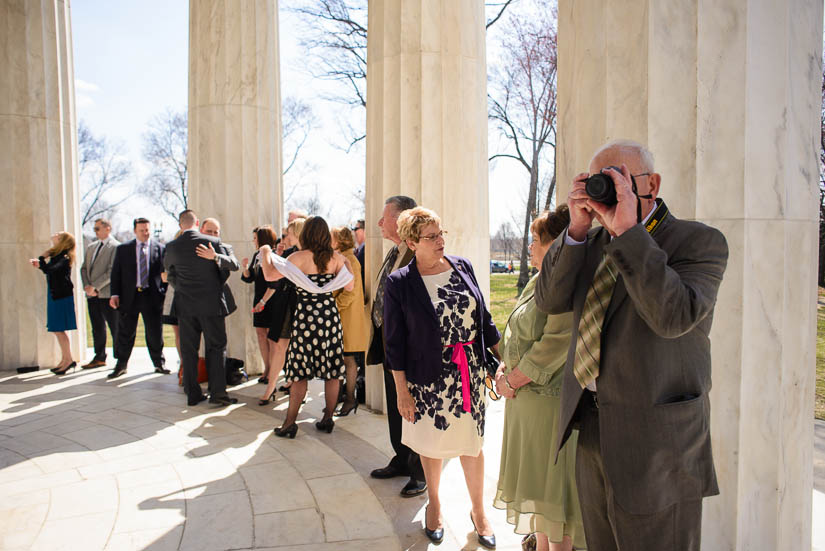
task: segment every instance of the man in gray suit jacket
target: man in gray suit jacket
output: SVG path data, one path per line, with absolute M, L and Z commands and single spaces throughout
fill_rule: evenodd
M 711 375 L 710 332 L 714 306 L 728 257 L 727 241 L 719 231 L 700 223 L 677 220 L 657 196 L 662 178 L 654 171 L 652 155 L 637 142 L 619 141 L 605 145 L 593 156 L 589 172 L 575 177 L 569 196 L 571 223 L 546 255 L 536 290 L 537 307 L 548 313 L 574 312 L 573 334 L 563 380 L 558 451 L 574 428 L 579 428 L 576 473 L 588 550 L 699 550 L 702 498 L 718 492 L 711 450 L 709 398 Z M 619 202 L 611 206 L 592 200 L 585 191 L 585 179 L 598 172 L 612 178 Z M 595 216 L 604 227 L 589 229 Z
M 114 358 L 118 357 L 116 347 L 118 313 L 109 305 L 109 299 L 111 295 L 111 276 L 116 247 L 120 244 L 111 234 L 111 224 L 107 219 L 99 218 L 94 221 L 94 229 L 97 240 L 89 245 L 86 249 L 81 270 L 81 278 L 87 298 L 87 304 L 92 331 L 95 355 L 91 361 L 84 365 L 82 369 L 90 369 L 105 366 L 106 354 L 106 327 L 107 323 L 112 336 Z
M 184 388 L 190 406 L 196 405 L 205 399 L 197 379 L 198 350 L 202 333 L 205 342 L 206 364 L 209 380 L 209 403 L 222 406 L 236 403 L 237 399 L 229 397 L 226 390 L 225 359 L 227 341 L 224 318 L 234 310 L 234 303 L 228 304 L 224 289 L 225 278 L 223 274 L 240 268 L 233 254 L 228 255 L 219 238 L 203 234 L 198 231 L 198 220 L 193 211 L 187 210 L 181 213 L 179 220 L 182 234 L 167 245 L 164 263 L 169 282 L 174 286 L 175 294 L 172 312 L 178 319 L 181 338 L 181 359 Z

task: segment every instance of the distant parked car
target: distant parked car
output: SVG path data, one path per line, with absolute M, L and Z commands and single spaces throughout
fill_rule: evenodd
M 491 273 L 508 273 L 508 267 L 507 263 L 503 261 L 491 260 L 490 263 L 490 269 Z

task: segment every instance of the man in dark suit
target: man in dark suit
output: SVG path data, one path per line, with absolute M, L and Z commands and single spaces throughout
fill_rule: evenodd
M 417 206 L 414 199 L 404 196 L 393 196 L 386 200 L 382 215 L 378 223 L 383 238 L 391 241 L 395 244 L 386 255 L 373 289 L 374 293 L 371 314 L 373 325 L 372 338 L 366 361 L 368 365 L 384 364 L 383 310 L 384 288 L 387 277 L 394 271 L 409 264 L 415 255 L 400 238 L 397 231 L 397 220 L 402 212 Z M 388 423 L 391 443 L 396 455 L 391 460 L 387 466 L 373 470 L 370 475 L 375 478 L 384 479 L 399 476 L 410 476 L 409 480 L 400 492 L 404 498 L 419 495 L 426 491 L 427 487 L 419 455 L 402 443 L 402 419 L 397 406 L 397 396 L 393 374 L 385 364 L 384 369 L 384 377 Z
M 205 342 L 206 366 L 209 379 L 209 402 L 214 405 L 224 406 L 236 403 L 238 399 L 229 397 L 226 388 L 225 359 L 227 342 L 224 318 L 234 310 L 234 304 L 228 304 L 224 288 L 225 278 L 223 273 L 240 268 L 234 255 L 228 255 L 219 238 L 198 232 L 198 220 L 194 212 L 187 210 L 181 213 L 179 220 L 182 234 L 167 245 L 164 261 L 168 279 L 175 289 L 174 315 L 178 318 L 181 338 L 181 359 L 184 387 L 190 407 L 206 399 L 197 380 L 198 350 L 202 334 Z
M 548 313 L 574 312 L 573 333 L 564 375 L 557 451 L 565 442 L 574 427 L 578 427 L 577 482 L 588 548 L 596 551 L 656 549 L 699 550 L 700 544 L 702 497 L 718 494 L 711 449 L 708 393 L 711 386 L 710 328 L 717 294 L 727 262 L 728 250 L 724 236 L 717 230 L 700 223 L 676 219 L 658 196 L 661 178 L 654 170 L 652 154 L 637 142 L 619 141 L 605 145 L 593 156 L 589 173 L 576 176 L 569 195 L 570 224 L 545 257 L 536 291 L 537 307 Z M 615 187 L 618 202 L 612 206 L 592 200 L 584 189 L 589 174 L 608 175 Z M 594 216 L 604 227 L 590 229 Z
M 364 281 L 365 269 L 365 220 L 359 219 L 352 229 L 356 244 L 354 255 L 361 265 L 362 289 L 366 300 L 365 285 Z
M 161 318 L 166 286 L 161 277 L 164 246 L 151 238 L 150 223 L 147 218 L 136 218 L 133 223 L 133 227 L 136 239 L 120 245 L 116 249 L 111 275 L 111 291 L 110 306 L 119 311 L 118 328 L 116 339 L 117 362 L 113 371 L 107 376 L 110 380 L 125 374 L 134 344 L 139 314 L 143 318 L 147 347 L 156 373 L 169 374 L 169 370 L 164 367 L 162 327 Z
M 111 285 L 111 275 L 116 249 L 120 244 L 111 234 L 111 225 L 108 220 L 101 218 L 95 220 L 93 228 L 97 239 L 86 248 L 83 264 L 81 268 L 81 277 L 87 298 L 87 304 L 93 339 L 95 355 L 91 361 L 82 366 L 83 370 L 106 366 L 106 326 L 108 325 L 113 340 L 112 344 L 115 358 L 117 358 L 117 349 L 116 342 L 118 313 L 110 307 Z

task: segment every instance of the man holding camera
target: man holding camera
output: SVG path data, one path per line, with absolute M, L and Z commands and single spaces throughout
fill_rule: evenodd
M 704 224 L 676 219 L 658 195 L 662 177 L 654 171 L 652 154 L 642 145 L 631 141 L 616 141 L 599 148 L 590 164 L 589 172 L 576 176 L 568 198 L 571 224 L 545 257 L 536 291 L 537 306 L 547 313 L 574 312 L 573 336 L 564 373 L 558 450 L 576 427 L 579 431 L 577 453 L 577 481 L 588 550 L 700 550 L 702 497 L 718 494 L 710 441 L 709 392 L 711 385 L 710 332 L 713 310 L 728 257 L 727 241 L 719 231 Z M 603 226 L 591 229 L 595 217 Z

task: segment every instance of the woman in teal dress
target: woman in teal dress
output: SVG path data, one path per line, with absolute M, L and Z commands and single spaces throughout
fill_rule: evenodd
M 507 323 L 501 343 L 502 362 L 496 375 L 496 391 L 506 398 L 504 427 L 499 480 L 493 506 L 506 510 L 508 522 L 514 525 L 516 533 L 527 534 L 522 543 L 525 550 L 552 551 L 567 551 L 586 547 L 575 481 L 575 456 L 577 432 L 573 433 L 562 449 L 554 465 L 554 447 L 556 440 L 562 378 L 571 336 L 573 314 L 547 315 L 537 309 L 533 295 L 538 273 L 526 285 Z M 569 213 L 566 205 L 561 205 L 555 212 L 543 212 L 531 225 L 533 240 L 530 250 L 532 265 L 540 270 L 543 259 L 555 238 L 560 235 L 569 222 Z

